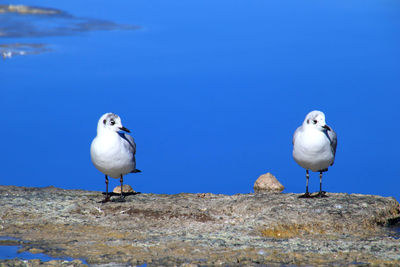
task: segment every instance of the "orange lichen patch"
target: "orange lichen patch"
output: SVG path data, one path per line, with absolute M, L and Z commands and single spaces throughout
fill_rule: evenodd
M 297 237 L 313 236 L 316 238 L 320 237 L 325 238 L 329 238 L 334 239 L 338 237 L 343 234 L 349 234 L 360 237 L 365 237 L 373 235 L 383 230 L 378 225 L 370 222 L 363 222 L 359 224 L 344 224 L 341 222 L 330 221 L 325 223 L 321 222 L 308 223 L 304 224 L 289 223 L 283 224 L 279 224 L 268 227 L 262 228 L 260 230 L 262 236 L 265 237 L 280 239 L 285 239 Z
M 262 236 L 267 237 L 281 239 L 286 239 L 296 237 L 300 237 L 306 235 L 316 235 L 325 234 L 326 232 L 320 223 L 316 223 L 314 224 L 281 224 L 266 228 L 261 230 Z

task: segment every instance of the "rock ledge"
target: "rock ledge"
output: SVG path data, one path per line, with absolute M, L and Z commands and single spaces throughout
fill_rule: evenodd
M 123 263 L 133 265 L 146 263 L 150 266 L 195 264 L 200 265 L 255 265 L 259 264 L 276 265 L 319 265 L 377 264 L 400 265 L 400 238 L 386 226 L 400 221 L 400 205 L 395 199 L 369 195 L 329 193 L 328 198 L 299 199 L 297 194 L 253 194 L 219 195 L 207 193 L 166 195 L 160 194 L 133 194 L 126 197 L 126 202 L 97 203 L 104 198 L 100 192 L 77 190 L 65 190 L 52 187 L 42 188 L 31 188 L 7 186 L 0 186 L 0 235 L 16 238 L 22 241 L 7 241 L 23 246 L 22 250 L 46 254 L 56 257 L 69 257 L 86 260 L 88 264 Z

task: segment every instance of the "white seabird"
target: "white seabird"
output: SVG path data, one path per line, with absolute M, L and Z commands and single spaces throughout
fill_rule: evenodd
M 108 182 L 109 184 L 108 176 L 115 178 L 120 178 L 121 188 L 121 195 L 120 200 L 124 199 L 122 190 L 123 186 L 123 175 L 130 173 L 140 172 L 140 170 L 136 169 L 136 159 L 135 161 L 136 146 L 133 137 L 125 133 L 121 133 L 120 131 L 124 131 L 130 133 L 130 131 L 122 125 L 120 117 L 118 115 L 111 113 L 107 113 L 102 115 L 98 122 L 97 131 L 97 136 L 93 139 L 90 150 L 91 160 L 96 168 L 105 175 L 106 191 L 106 197 L 103 202 L 107 202 L 110 198 L 108 191 Z
M 306 193 L 299 197 L 311 197 L 311 196 L 308 190 L 309 174 L 309 170 L 316 172 L 320 172 L 320 190 L 317 197 L 326 197 L 326 192 L 322 192 L 322 176 L 323 172 L 327 171 L 329 166 L 333 165 L 335 158 L 337 143 L 337 136 L 333 129 L 326 124 L 324 112 L 318 111 L 311 111 L 306 117 L 303 123 L 295 132 L 293 138 L 293 158 L 300 166 L 306 169 Z

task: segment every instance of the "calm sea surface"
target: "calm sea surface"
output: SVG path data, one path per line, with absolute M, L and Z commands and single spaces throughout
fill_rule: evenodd
M 138 191 L 152 193 L 203 192 L 232 194 L 251 192 L 256 177 L 267 172 L 272 172 L 285 187 L 285 192 L 303 192 L 305 188 L 305 171 L 292 160 L 292 134 L 310 110 L 318 109 L 326 112 L 327 122 L 339 134 L 336 162 L 324 176 L 323 187 L 328 192 L 376 194 L 400 198 L 400 169 L 398 161 L 398 150 L 400 82 L 400 2 L 392 0 L 286 1 L 271 0 L 169 1 L 152 0 L 140 1 L 11 1 L 6 3 L 0 16 L 0 51 L 5 59 L 0 61 L 1 166 L 0 185 L 51 186 L 104 191 L 104 176 L 91 165 L 88 147 L 96 134 L 97 121 L 103 113 L 114 112 L 120 115 L 124 126 L 131 130 L 137 144 L 137 166 L 143 173 L 127 175 L 125 181 Z M 319 186 L 318 174 L 311 174 L 310 189 L 315 192 Z M 25 6 L 16 8 L 7 4 Z M 33 7 L 41 12 L 31 12 Z M 111 186 L 118 185 L 113 179 Z

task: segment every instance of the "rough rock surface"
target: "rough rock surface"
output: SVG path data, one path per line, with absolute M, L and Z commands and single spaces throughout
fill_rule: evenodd
M 131 194 L 126 197 L 126 202 L 99 203 L 104 197 L 100 192 L 46 188 L 32 188 L 0 186 L 0 235 L 20 239 L 14 243 L 22 246 L 22 250 L 34 253 L 43 253 L 56 257 L 69 257 L 85 260 L 89 264 L 121 263 L 135 265 L 146 263 L 150 266 L 192 264 L 197 265 L 252 266 L 261 264 L 274 265 L 325 265 L 374 264 L 400 265 L 400 240 L 385 225 L 398 221 L 400 212 L 399 203 L 393 198 L 368 195 L 328 193 L 328 198 L 299 199 L 297 194 L 239 194 L 235 195 L 191 194 L 162 195 L 158 194 Z
M 270 173 L 267 173 L 260 176 L 259 176 L 254 185 L 254 191 L 257 192 L 267 191 L 270 192 L 281 192 L 284 190 L 284 186 L 277 180 L 275 176 Z

